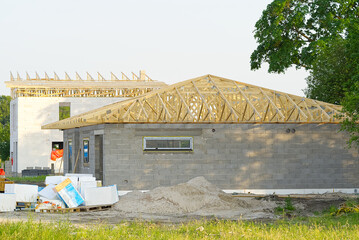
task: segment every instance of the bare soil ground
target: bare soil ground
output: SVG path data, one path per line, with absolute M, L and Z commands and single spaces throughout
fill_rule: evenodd
M 23 210 L 19 211 L 4 213 L 0 213 L 0 222 L 5 221 L 25 221 L 29 219 L 36 221 L 46 222 L 61 221 L 69 221 L 75 224 L 96 224 L 100 223 L 113 224 L 117 224 L 126 221 L 150 221 L 164 223 L 179 223 L 204 219 L 250 220 L 271 221 L 284 217 L 299 216 L 313 216 L 326 210 L 332 206 L 337 207 L 350 198 L 356 198 L 359 196 L 353 194 L 331 193 L 316 195 L 290 195 L 291 203 L 295 209 L 289 212 L 278 213 L 278 207 L 285 207 L 287 197 L 272 195 L 265 196 L 247 195 L 233 196 L 222 191 L 202 177 L 198 177 L 184 183 L 168 187 L 159 187 L 145 193 L 135 191 L 124 196 L 111 209 L 103 211 L 82 212 L 76 213 L 37 213 Z
M 0 222 L 5 221 L 25 221 L 31 219 L 34 221 L 48 222 L 59 221 L 69 221 L 75 224 L 96 224 L 100 223 L 113 224 L 118 224 L 127 221 L 151 221 L 165 223 L 180 223 L 194 220 L 209 219 L 247 220 L 259 220 L 263 221 L 274 220 L 281 218 L 282 214 L 275 214 L 274 210 L 256 211 L 250 213 L 244 214 L 239 211 L 225 210 L 215 212 L 217 213 L 207 215 L 190 213 L 186 214 L 181 214 L 131 213 L 119 212 L 113 209 L 109 209 L 111 210 L 62 214 L 38 213 L 23 210 L 12 212 L 0 213 Z M 315 216 L 316 213 L 320 213 L 332 206 L 338 207 L 341 203 L 345 202 L 347 198 L 339 198 L 335 197 L 331 198 L 322 198 L 319 194 L 318 197 L 312 196 L 309 198 L 292 198 L 292 202 L 296 209 L 291 215 L 294 216 Z M 267 201 L 273 201 L 279 206 L 285 204 L 283 197 Z M 256 198 L 242 197 L 235 197 L 237 198 L 248 201 L 254 200 Z

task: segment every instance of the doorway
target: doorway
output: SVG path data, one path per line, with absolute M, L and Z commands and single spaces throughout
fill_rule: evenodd
M 95 176 L 97 180 L 101 180 L 103 183 L 103 135 L 95 135 Z

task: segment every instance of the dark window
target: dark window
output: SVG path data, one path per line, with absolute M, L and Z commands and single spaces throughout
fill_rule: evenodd
M 64 149 L 63 148 L 63 142 L 52 142 L 52 150 Z
M 85 163 L 89 163 L 89 140 L 87 139 L 83 139 L 83 162 Z
M 59 120 L 62 120 L 70 117 L 70 102 L 63 102 L 59 103 Z
M 69 140 L 68 143 L 68 172 L 71 172 L 72 170 L 72 140 Z
M 191 137 L 144 137 L 143 140 L 143 150 L 146 151 L 192 151 L 193 149 L 193 138 Z

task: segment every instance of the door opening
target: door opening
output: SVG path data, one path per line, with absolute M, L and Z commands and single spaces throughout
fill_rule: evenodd
M 97 180 L 99 180 L 103 181 L 103 135 L 95 135 L 95 176 Z

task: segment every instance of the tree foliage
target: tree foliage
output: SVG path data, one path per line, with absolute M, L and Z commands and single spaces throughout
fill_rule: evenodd
M 352 20 L 359 17 L 359 2 L 356 0 L 337 0 L 333 1 L 327 0 L 274 0 L 263 12 L 262 16 L 257 22 L 255 26 L 254 36 L 258 43 L 258 48 L 251 54 L 251 70 L 259 69 L 264 61 L 269 64 L 269 72 L 281 73 L 291 66 L 295 66 L 298 68 L 312 69 L 313 63 L 321 52 L 322 48 L 327 45 L 327 43 L 346 38 L 347 32 Z
M 359 0 L 274 0 L 266 8 L 255 26 L 254 35 L 258 45 L 251 55 L 251 69 L 255 70 L 260 68 L 264 62 L 269 64 L 268 72 L 282 73 L 290 67 L 303 68 L 310 71 L 307 79 L 308 86 L 305 92 L 307 97 L 337 104 L 342 104 L 346 119 L 342 125 L 342 130 L 348 131 L 351 135 L 349 142 L 359 143 L 359 128 L 358 124 L 359 118 L 359 13 Z
M 0 96 L 0 158 L 1 160 L 5 160 L 9 159 L 10 153 L 10 105 L 11 97 L 7 96 Z

